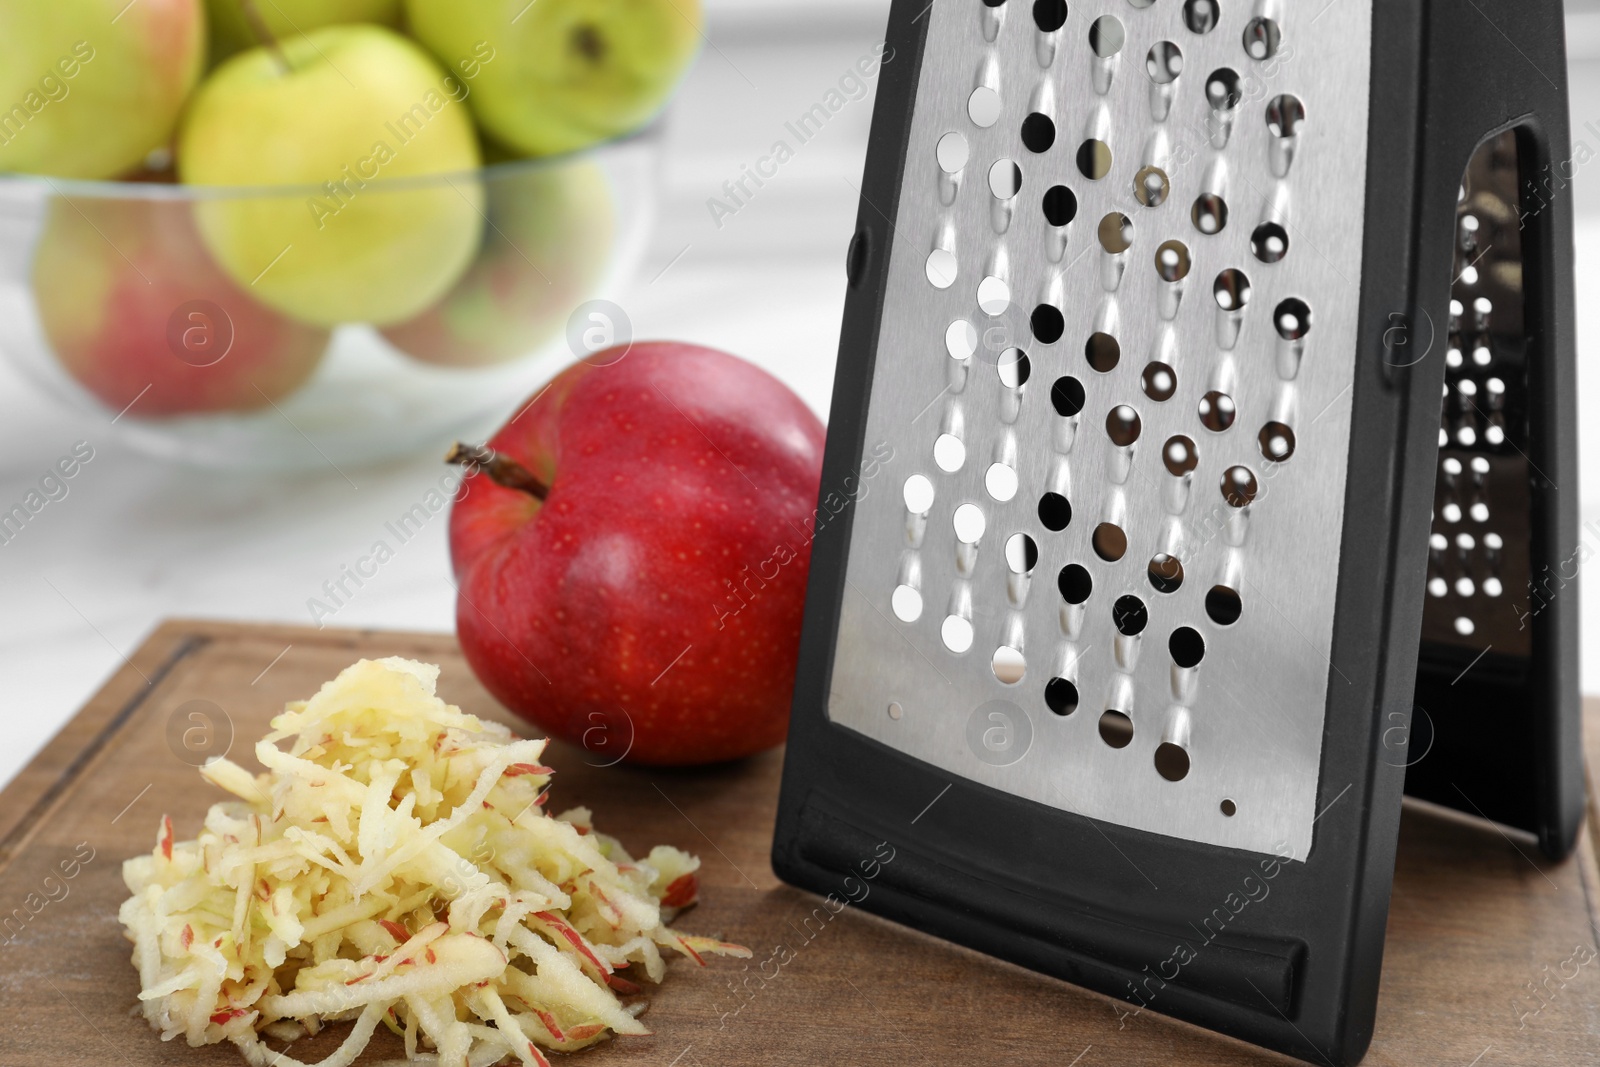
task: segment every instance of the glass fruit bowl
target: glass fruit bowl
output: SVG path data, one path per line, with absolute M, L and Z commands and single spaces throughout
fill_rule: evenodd
M 81 181 L 16 175 L 0 178 L 0 347 L 35 383 L 65 404 L 104 415 L 131 445 L 153 454 L 202 465 L 287 469 L 372 462 L 435 446 L 506 411 L 557 370 L 627 329 L 610 304 L 585 305 L 627 279 L 643 254 L 653 216 L 656 137 L 650 132 L 567 156 L 494 163 L 472 172 L 364 183 L 355 173 L 317 187 L 215 188 L 146 181 Z

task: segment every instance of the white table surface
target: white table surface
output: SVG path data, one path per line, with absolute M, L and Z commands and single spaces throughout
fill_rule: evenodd
M 437 455 L 350 472 L 357 489 L 332 471 L 293 476 L 218 475 L 152 461 L 119 445 L 104 421 L 66 412 L 49 402 L 0 361 L 0 502 L 14 503 L 75 440 L 90 440 L 97 451 L 64 500 L 52 503 L 13 542 L 0 546 L 0 783 L 9 779 L 123 661 L 160 619 L 174 615 L 310 623 L 307 600 L 425 491 L 441 472 Z M 637 336 L 691 340 L 739 353 L 778 374 L 823 416 L 828 408 L 844 290 L 843 256 L 853 225 L 871 109 L 871 98 L 849 105 L 734 217 L 717 229 L 704 202 L 781 135 L 784 121 L 804 111 L 881 38 L 886 0 L 710 0 L 711 39 L 669 119 L 661 180 L 661 215 L 646 261 L 631 284 L 611 296 L 631 315 Z M 445 523 L 441 516 L 408 542 L 330 624 L 444 631 L 453 626 L 453 590 L 447 579 Z M 1600 331 L 1600 162 L 1578 173 L 1580 336 L 1592 358 Z M 1573 76 L 1573 129 L 1600 151 L 1600 138 L 1583 130 L 1585 121 L 1600 123 L 1600 14 L 1572 16 Z M 1600 364 L 1589 358 L 1582 373 L 1584 515 L 1591 552 L 1600 559 Z M 1584 593 L 1584 688 L 1600 693 L 1600 580 L 1590 580 Z M 522 398 L 506 397 L 508 415 Z

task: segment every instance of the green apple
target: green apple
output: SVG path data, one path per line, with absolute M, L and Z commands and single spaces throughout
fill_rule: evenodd
M 186 98 L 199 78 L 205 49 L 204 14 L 199 0 L 67 0 L 0 0 L 0 170 L 93 179 L 114 177 L 139 165 L 152 150 L 167 146 Z
M 184 199 L 76 196 L 52 200 L 33 263 L 32 286 L 43 330 L 62 367 L 111 410 L 139 418 L 260 408 L 289 394 L 307 380 L 324 356 L 329 331 L 299 324 L 261 305 L 224 275 L 207 252 L 194 225 L 189 202 Z
M 398 349 L 424 362 L 453 366 L 478 366 L 511 361 L 528 354 L 562 329 L 573 308 L 589 297 L 609 259 L 614 230 L 608 179 L 601 168 L 587 160 L 506 168 L 487 180 L 489 225 L 479 257 L 457 285 L 440 302 L 417 317 L 382 331 Z
M 254 0 L 261 19 L 270 33 L 280 40 L 331 25 L 353 23 L 376 23 L 394 27 L 400 24 L 401 0 Z M 205 0 L 210 31 L 211 62 L 215 64 L 235 54 L 261 44 L 245 15 L 242 0 Z
M 527 155 L 549 155 L 578 149 L 640 128 L 659 112 L 691 62 L 700 41 L 700 0 L 505 0 L 405 0 L 410 30 L 447 66 L 470 78 L 472 108 L 484 130 L 510 147 Z
M 483 222 L 483 192 L 476 173 L 481 157 L 461 81 L 447 74 L 418 46 L 389 29 L 371 25 L 331 26 L 282 41 L 282 61 L 272 49 L 254 49 L 223 63 L 196 93 L 181 129 L 178 151 L 180 179 L 196 185 L 269 187 L 256 192 L 204 199 L 196 207 L 205 243 L 230 275 L 271 306 L 313 325 L 362 322 L 384 325 L 412 317 L 451 289 L 478 249 Z

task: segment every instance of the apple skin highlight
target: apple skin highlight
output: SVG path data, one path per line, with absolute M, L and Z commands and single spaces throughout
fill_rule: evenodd
M 524 466 L 550 489 L 545 499 L 495 484 L 484 472 L 470 473 L 451 515 L 450 543 L 458 586 L 457 627 L 461 646 L 476 675 L 498 700 L 551 735 L 585 747 L 601 759 L 657 765 L 704 764 L 742 757 L 781 743 L 787 731 L 824 443 L 824 426 L 796 395 L 768 373 L 724 352 L 676 343 L 643 343 L 609 366 L 604 352 L 560 375 L 488 443 L 490 448 Z

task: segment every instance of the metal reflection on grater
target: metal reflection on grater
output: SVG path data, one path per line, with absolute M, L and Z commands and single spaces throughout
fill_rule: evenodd
M 1173 3 L 1081 2 L 1055 27 L 990 4 L 932 4 L 884 294 L 866 431 L 911 459 L 918 499 L 876 493 L 860 501 L 846 566 L 850 586 L 836 636 L 830 719 L 940 768 L 1046 805 L 1187 840 L 1304 857 L 1310 849 L 1319 776 L 1350 429 L 1362 232 L 1368 102 L 1350 88 L 1368 82 L 1372 0 L 1346 0 L 1320 16 L 1316 48 L 1289 48 L 1305 27 L 1297 10 L 1199 1 Z M 1021 709 L 1033 728 L 1027 752 L 1002 764 L 967 743 L 971 714 L 1000 700 Z M 883 715 L 891 701 L 920 709 L 916 731 Z

